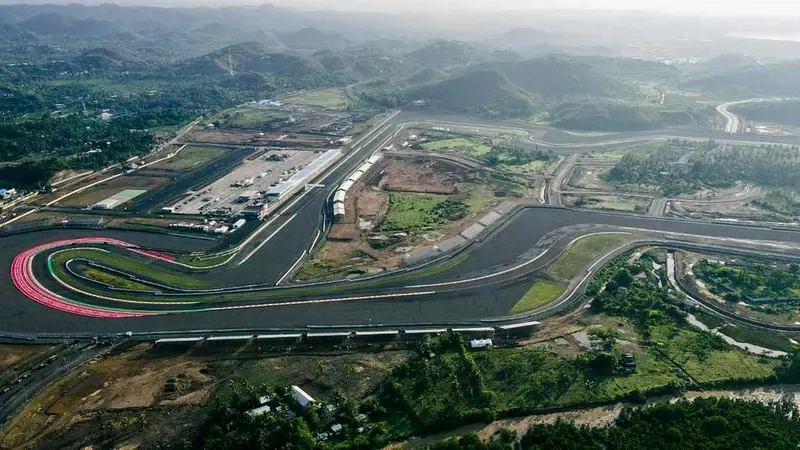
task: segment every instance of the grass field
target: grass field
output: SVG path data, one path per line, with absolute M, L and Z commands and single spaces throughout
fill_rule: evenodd
M 433 151 L 452 150 L 463 152 L 473 157 L 480 157 L 486 155 L 491 151 L 492 147 L 485 143 L 475 140 L 464 138 L 454 138 L 430 142 L 423 144 L 423 148 Z
M 697 352 L 696 348 L 703 335 L 693 329 L 672 327 L 667 325 L 652 328 L 652 340 L 688 373 L 698 381 L 703 383 L 733 379 L 751 380 L 764 378 L 774 374 L 775 369 L 780 365 L 780 361 L 773 358 L 761 358 L 757 356 L 723 343 L 717 349 Z
M 642 198 L 637 198 L 612 195 L 588 195 L 582 196 L 568 195 L 563 196 L 567 204 L 583 208 L 609 210 L 631 212 L 643 212 L 647 210 L 650 200 Z
M 186 171 L 191 170 L 220 157 L 225 153 L 225 149 L 212 147 L 203 147 L 187 146 L 171 159 L 162 162 L 152 167 L 156 169 L 182 171 Z
M 765 331 L 757 330 L 744 326 L 723 325 L 718 331 L 727 336 L 739 342 L 751 344 L 774 350 L 790 352 L 794 347 L 788 338 L 793 337 L 796 341 L 800 340 L 800 336 L 796 334 L 792 336 Z
M 633 236 L 626 233 L 609 233 L 588 236 L 581 238 L 575 242 L 550 265 L 547 271 L 549 274 L 558 278 L 567 280 L 572 279 L 598 258 L 602 256 L 626 242 L 632 240 Z
M 54 264 L 60 267 L 70 259 L 81 258 L 141 277 L 167 285 L 186 289 L 206 288 L 211 287 L 209 283 L 179 272 L 159 266 L 146 263 L 130 257 L 115 253 L 109 253 L 93 249 L 75 249 L 62 251 L 53 257 Z
M 389 208 L 387 214 L 380 225 L 380 229 L 396 231 L 402 230 L 413 231 L 425 228 L 433 228 L 438 224 L 430 222 L 429 218 L 436 206 L 447 198 L 447 196 L 431 194 L 405 193 L 391 192 L 390 197 Z
M 547 161 L 532 161 L 522 165 L 513 165 L 502 163 L 498 165 L 498 168 L 503 171 L 521 173 L 540 173 L 545 169 L 550 166 L 551 162 Z
M 91 267 L 86 267 L 80 270 L 80 273 L 85 276 L 96 281 L 120 288 L 137 290 L 142 291 L 154 291 L 155 288 L 136 282 L 126 278 Z
M 351 104 L 349 100 L 346 96 L 344 90 L 340 88 L 304 91 L 285 98 L 282 100 L 292 103 L 306 105 L 320 106 L 329 108 L 342 109 L 346 108 Z
M 558 298 L 565 290 L 565 286 L 555 282 L 542 280 L 544 281 L 537 281 L 529 290 L 514 306 L 508 313 L 512 315 L 534 310 L 546 305 Z

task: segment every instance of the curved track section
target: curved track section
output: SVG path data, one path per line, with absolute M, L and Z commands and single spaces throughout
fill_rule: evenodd
M 156 314 L 151 312 L 136 312 L 104 308 L 75 301 L 57 294 L 43 286 L 36 278 L 33 272 L 33 258 L 42 252 L 65 246 L 77 244 L 110 244 L 128 248 L 135 248 L 135 245 L 120 240 L 104 238 L 82 238 L 80 239 L 55 241 L 37 246 L 18 254 L 12 262 L 10 275 L 13 283 L 21 293 L 33 301 L 53 309 L 60 311 L 83 316 L 99 318 L 128 318 Z

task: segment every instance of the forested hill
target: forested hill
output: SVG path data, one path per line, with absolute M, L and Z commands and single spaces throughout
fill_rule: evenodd
M 409 93 L 410 97 L 427 99 L 440 109 L 471 113 L 483 113 L 494 116 L 509 117 L 519 117 L 531 114 L 539 108 L 542 100 L 568 97 L 604 97 L 616 94 L 622 95 L 628 88 L 623 84 L 608 78 L 594 70 L 591 66 L 560 57 L 544 57 L 525 61 L 495 62 L 484 63 L 470 67 L 464 74 L 433 84 L 413 89 Z
M 688 88 L 702 91 L 737 96 L 743 98 L 761 95 L 768 96 L 800 96 L 800 60 L 778 64 L 759 65 L 740 68 L 733 70 L 723 71 L 714 75 L 700 77 L 685 84 Z

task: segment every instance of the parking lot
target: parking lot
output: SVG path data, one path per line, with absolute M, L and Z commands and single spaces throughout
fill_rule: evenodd
M 244 209 L 248 204 L 252 204 L 263 198 L 264 192 L 278 183 L 287 179 L 320 156 L 322 151 L 277 149 L 266 152 L 253 160 L 247 160 L 228 173 L 212 183 L 194 191 L 190 191 L 180 200 L 170 206 L 176 214 L 193 214 L 236 215 Z

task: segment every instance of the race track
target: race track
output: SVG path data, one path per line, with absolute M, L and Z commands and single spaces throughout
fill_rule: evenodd
M 415 280 L 413 288 L 406 286 L 386 287 L 375 293 L 360 291 L 357 284 L 350 290 L 328 295 L 293 295 L 290 288 L 278 299 L 211 305 L 218 310 L 127 317 L 103 318 L 78 315 L 49 307 L 32 300 L 15 287 L 12 277 L 4 278 L 0 285 L 4 293 L 0 310 L 0 325 L 6 333 L 71 333 L 90 334 L 192 330 L 296 328 L 314 326 L 383 324 L 394 325 L 421 323 L 476 322 L 482 318 L 503 316 L 529 287 L 531 278 L 496 280 L 492 282 L 470 282 L 465 289 L 425 288 L 426 283 L 451 282 L 493 273 L 528 252 L 545 236 L 559 229 L 583 224 L 606 229 L 625 228 L 721 238 L 800 242 L 800 233 L 791 231 L 683 221 L 554 208 L 525 208 L 505 225 L 467 251 L 467 259 L 460 265 L 422 280 Z M 135 232 L 46 231 L 2 238 L 0 270 L 11 274 L 14 258 L 32 248 L 55 241 L 92 237 L 101 234 L 104 239 L 121 239 L 127 244 L 174 251 L 195 251 L 209 242 Z M 208 273 L 221 278 L 239 279 L 238 271 L 252 272 L 253 268 L 246 264 Z M 548 250 L 550 260 L 561 252 L 568 241 L 560 240 Z M 265 269 L 258 273 L 266 279 L 276 278 L 285 268 L 276 267 L 272 273 Z M 268 245 L 261 249 L 268 255 L 272 248 Z M 55 292 L 53 284 L 42 283 Z M 542 259 L 542 268 L 548 260 Z M 275 245 L 282 245 L 280 238 Z
M 536 279 L 536 271 L 545 268 L 575 237 L 593 232 L 623 230 L 643 235 L 668 233 L 698 242 L 713 238 L 800 243 L 799 232 L 769 228 L 680 220 L 554 207 L 527 207 L 511 217 L 489 235 L 464 250 L 458 264 L 411 280 L 391 273 L 378 282 L 348 281 L 311 289 L 301 286 L 277 290 L 272 286 L 294 266 L 320 232 L 327 196 L 350 167 L 346 166 L 326 177 L 329 186 L 305 194 L 276 217 L 230 264 L 192 274 L 226 292 L 241 291 L 245 285 L 255 292 L 245 300 L 200 302 L 193 299 L 201 294 L 159 293 L 170 302 L 147 304 L 120 301 L 119 293 L 111 292 L 99 299 L 48 276 L 47 256 L 65 246 L 82 245 L 134 252 L 152 257 L 152 264 L 168 267 L 173 254 L 206 251 L 216 244 L 212 241 L 134 231 L 53 230 L 32 232 L 0 238 L 0 272 L 8 275 L 0 279 L 0 332 L 31 335 L 70 334 L 85 336 L 131 332 L 140 333 L 250 329 L 259 330 L 342 326 L 477 323 L 483 319 L 504 316 Z M 580 136 L 542 127 L 529 127 L 525 145 L 546 145 L 566 153 L 583 151 L 591 147 L 622 145 L 664 137 L 699 139 L 716 138 L 761 143 L 775 142 L 773 138 L 732 137 L 709 133 L 671 130 Z M 518 124 L 403 112 L 381 127 L 369 142 L 374 148 L 402 124 L 423 122 L 457 124 L 464 127 L 503 126 L 519 128 Z M 365 154 L 372 150 L 363 145 Z

